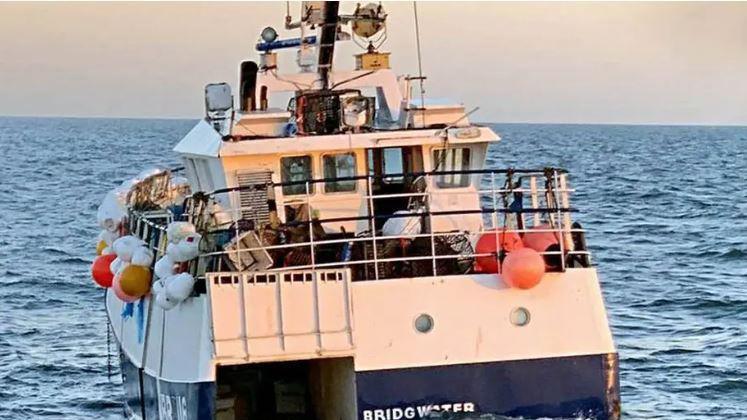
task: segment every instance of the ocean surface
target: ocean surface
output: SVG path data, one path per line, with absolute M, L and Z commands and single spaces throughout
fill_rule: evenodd
M 582 211 L 576 217 L 589 231 L 587 238 L 600 273 L 611 324 L 620 354 L 623 412 L 626 419 L 747 419 L 747 128 L 573 125 L 525 125 L 499 124 L 494 126 L 504 140 L 491 148 L 490 165 L 502 167 L 561 166 L 571 170 L 571 184 L 579 190 L 573 204 Z M 88 278 L 98 233 L 94 212 L 105 191 L 153 164 L 177 165 L 170 150 L 195 121 L 177 120 L 0 118 L 0 419 L 88 419 L 120 418 L 122 397 L 118 376 L 108 379 L 107 338 L 102 292 Z

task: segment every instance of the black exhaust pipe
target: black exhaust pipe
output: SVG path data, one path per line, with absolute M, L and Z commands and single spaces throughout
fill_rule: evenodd
M 253 61 L 245 61 L 241 63 L 240 70 L 240 86 L 239 90 L 240 94 L 240 112 L 256 111 L 256 88 L 258 65 Z
M 323 20 L 319 43 L 318 70 L 322 84 L 322 89 L 329 89 L 329 74 L 332 68 L 334 49 L 337 33 L 338 21 L 339 1 L 328 1 L 324 3 Z

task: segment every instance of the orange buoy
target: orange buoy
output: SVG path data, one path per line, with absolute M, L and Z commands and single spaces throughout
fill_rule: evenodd
M 522 239 L 524 247 L 531 248 L 538 252 L 544 252 L 552 245 L 557 245 L 559 242 L 555 230 L 550 225 L 542 224 L 532 228 L 532 230 L 547 230 L 544 232 L 536 232 L 531 231 L 525 232 Z
M 522 240 L 525 248 L 530 248 L 540 253 L 552 252 L 556 252 L 560 251 L 557 229 L 554 229 L 551 225 L 543 224 L 532 228 L 532 230 L 545 230 L 544 232 L 530 231 L 524 233 Z M 559 267 L 561 264 L 561 259 L 559 254 L 554 254 L 552 255 L 543 255 L 547 267 Z
M 122 271 L 119 277 L 119 286 L 123 293 L 130 296 L 139 298 L 146 294 L 150 291 L 152 275 L 149 268 L 144 266 L 130 264 Z
M 522 289 L 529 289 L 540 283 L 541 279 L 545 272 L 545 262 L 541 255 L 533 249 L 529 248 L 520 248 L 508 254 L 503 262 L 501 275 L 506 283 L 511 287 Z
M 499 256 L 497 253 L 499 240 L 501 250 L 507 253 L 523 247 L 522 240 L 516 232 L 510 231 L 502 231 L 498 233 L 495 231 L 488 231 L 481 235 L 475 247 L 477 254 L 493 254 L 489 256 L 480 256 L 476 257 L 477 271 L 484 273 L 498 273 L 500 267 Z
M 97 255 L 102 255 L 103 251 L 108 247 L 107 243 L 103 240 L 102 240 L 98 242 L 96 250 Z
M 121 286 L 120 277 L 116 275 L 112 283 L 112 289 L 117 297 L 122 301 L 126 303 L 134 302 L 134 301 L 138 300 L 138 297 L 128 295 L 122 291 Z
M 99 255 L 93 262 L 91 270 L 93 280 L 100 286 L 106 288 L 111 287 L 114 276 L 110 269 L 111 262 L 116 258 L 116 254 Z

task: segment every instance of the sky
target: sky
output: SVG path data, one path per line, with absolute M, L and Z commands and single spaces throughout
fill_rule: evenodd
M 465 103 L 466 108 L 481 107 L 472 120 L 491 122 L 682 124 L 747 124 L 747 3 L 518 3 L 418 2 L 426 96 L 451 99 Z M 253 47 L 263 26 L 274 26 L 283 38 L 298 34 L 282 30 L 286 2 L 246 3 L 0 3 L 0 115 L 200 118 L 204 113 L 203 87 L 206 83 L 228 81 L 236 91 L 239 61 L 258 58 Z M 392 52 L 391 65 L 399 74 L 418 73 L 412 2 L 383 2 L 389 14 L 387 40 L 381 50 Z M 335 69 L 352 68 L 357 47 L 351 41 L 337 47 Z M 280 57 L 281 71 L 296 72 L 292 52 Z M 342 2 L 341 11 L 352 12 L 356 3 Z M 291 2 L 291 10 L 297 17 L 301 3 Z

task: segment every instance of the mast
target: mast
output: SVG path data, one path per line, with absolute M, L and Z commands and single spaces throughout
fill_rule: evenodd
M 339 8 L 339 1 L 324 1 L 323 18 L 321 25 L 321 31 L 319 44 L 318 65 L 318 72 L 320 76 L 322 89 L 330 89 L 329 74 L 332 68 L 334 52 L 334 47 L 337 34 L 337 28 L 339 20 L 338 14 Z

